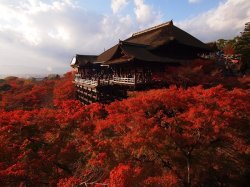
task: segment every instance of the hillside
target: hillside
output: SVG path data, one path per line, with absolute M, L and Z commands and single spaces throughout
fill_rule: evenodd
M 229 77 L 211 76 L 215 69 L 205 69 L 200 65 L 182 69 L 171 77 L 165 77 L 179 85 L 161 89 L 132 93 L 130 98 L 104 105 L 97 103 L 85 106 L 78 101 L 74 100 L 74 88 L 72 82 L 72 76 L 69 72 L 62 79 L 44 80 L 39 82 L 11 77 L 1 81 L 0 140 L 0 180 L 2 186 L 109 186 L 113 187 L 148 186 L 248 186 L 250 169 L 249 165 L 250 153 L 249 144 L 250 104 L 249 100 L 250 94 L 247 84 L 248 77 Z M 211 78 L 206 80 L 206 76 Z M 205 85 L 206 89 L 200 85 Z
M 41 80 L 37 80 L 33 78 L 27 79 L 20 78 L 16 77 L 7 77 L 4 79 L 0 79 L 0 108 L 7 110 L 18 110 L 16 109 L 30 110 L 40 108 L 48 108 L 53 107 L 53 102 L 57 100 L 61 100 L 74 99 L 75 89 L 74 91 L 74 86 L 72 82 L 73 78 L 73 74 L 70 72 L 61 77 L 61 78 L 56 76 L 52 77 L 47 77 Z

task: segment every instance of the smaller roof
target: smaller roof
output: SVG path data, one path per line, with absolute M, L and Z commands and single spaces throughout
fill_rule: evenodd
M 179 61 L 170 58 L 158 56 L 150 52 L 149 47 L 148 45 L 137 44 L 123 41 L 120 41 L 117 45 L 113 47 L 113 49 L 102 55 L 101 54 L 97 60 L 101 60 L 105 64 L 115 64 L 127 62 L 134 60 L 136 60 L 148 62 L 152 62 L 171 63 L 178 63 Z
M 113 64 L 119 64 L 128 62 L 133 60 L 133 58 L 132 57 L 128 57 L 122 56 L 123 57 L 113 59 L 105 62 L 104 64 L 110 65 Z
M 74 56 L 73 58 L 70 65 L 73 67 L 78 66 L 76 67 L 82 66 L 86 66 L 88 64 L 94 63 L 96 61 L 97 57 L 96 55 L 82 55 L 76 54 L 75 58 Z
M 121 42 L 121 47 L 125 54 L 134 58 L 142 61 L 157 62 L 178 62 L 174 59 L 173 59 L 166 57 L 161 57 L 156 55 L 152 53 L 149 49 L 150 46 L 146 45 L 134 44 L 135 43 L 126 42 L 122 41 L 124 42 Z
M 98 56 L 96 61 L 99 62 L 105 62 L 111 59 L 117 51 L 118 50 L 119 44 L 116 45 L 109 49 L 103 52 L 103 53 Z

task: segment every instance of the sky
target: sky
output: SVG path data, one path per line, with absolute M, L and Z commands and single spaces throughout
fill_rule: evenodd
M 124 40 L 133 33 L 158 24 L 173 20 L 175 25 L 191 34 L 204 42 L 214 41 L 221 38 L 228 39 L 232 38 L 238 35 L 243 31 L 245 23 L 250 21 L 250 5 L 249 0 L 53 0 L 0 0 L 0 74 L 10 75 L 25 74 L 48 74 L 57 73 L 61 74 L 70 71 L 70 62 L 75 54 L 98 55 L 119 41 L 119 39 Z

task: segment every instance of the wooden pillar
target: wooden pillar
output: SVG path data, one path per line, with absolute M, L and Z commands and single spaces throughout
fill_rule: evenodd
M 134 73 L 135 85 L 137 84 L 137 70 L 135 66 Z

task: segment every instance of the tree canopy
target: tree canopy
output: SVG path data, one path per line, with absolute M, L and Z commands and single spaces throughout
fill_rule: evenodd
M 246 102 L 250 95 L 249 90 L 238 89 L 228 90 L 220 86 L 205 89 L 200 86 L 186 89 L 174 87 L 167 89 L 162 89 L 136 93 L 132 98 L 121 101 L 116 101 L 108 105 L 104 105 L 97 103 L 86 106 L 75 100 L 56 100 L 53 107 L 29 110 L 0 111 L 0 180 L 2 186 L 40 186 L 44 185 L 55 186 L 111 186 L 115 187 L 146 186 L 247 186 L 249 182 L 249 145 L 250 103 Z
M 249 22 L 245 24 L 245 28 L 244 30 L 241 34 L 237 39 L 237 40 L 236 44 L 235 49 L 237 53 L 242 54 L 242 60 L 246 62 L 249 68 L 250 66 L 250 22 Z

